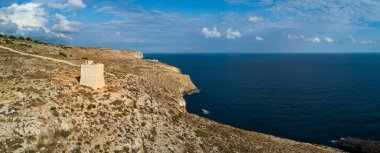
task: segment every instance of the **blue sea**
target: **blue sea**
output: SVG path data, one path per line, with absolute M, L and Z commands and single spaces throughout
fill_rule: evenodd
M 331 142 L 345 136 L 349 136 L 375 140 L 380 140 L 380 54 L 366 54 L 361 54 L 146 54 L 145 59 L 157 59 L 162 62 L 178 67 L 184 73 L 189 75 L 196 86 L 200 89 L 200 93 L 186 97 L 188 111 L 205 117 L 215 121 L 236 127 L 300 141 L 333 146 Z M 211 112 L 203 115 L 202 108 Z

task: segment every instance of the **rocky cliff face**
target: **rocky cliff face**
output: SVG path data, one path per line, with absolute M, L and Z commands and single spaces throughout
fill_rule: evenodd
M 78 79 L 80 72 L 79 68 L 64 64 L 21 55 L 0 48 L 0 150 L 4 152 L 23 152 L 27 151 L 50 152 L 339 152 L 339 150 L 280 138 L 255 132 L 246 131 L 217 123 L 186 112 L 183 95 L 198 90 L 191 81 L 189 76 L 182 74 L 179 69 L 159 62 L 143 60 L 141 53 L 126 51 L 118 51 L 107 49 L 70 47 L 36 43 L 26 40 L 11 40 L 0 38 L 0 45 L 9 47 L 21 51 L 61 59 L 79 64 L 88 59 L 105 64 L 105 71 L 106 87 L 99 90 L 93 90 L 79 85 Z

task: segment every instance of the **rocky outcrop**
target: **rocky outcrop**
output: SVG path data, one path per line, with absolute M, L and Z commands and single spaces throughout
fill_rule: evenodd
M 361 153 L 379 153 L 380 151 L 380 142 L 378 141 L 374 141 L 361 139 L 359 138 L 348 137 L 346 138 L 341 138 L 338 143 L 338 147 L 342 149 L 350 152 Z
M 0 48 L 0 150 L 6 152 L 25 152 L 29 151 L 44 152 L 303 152 L 341 152 L 336 149 L 289 140 L 250 131 L 246 131 L 214 122 L 186 112 L 183 96 L 197 90 L 196 86 L 192 83 L 190 77 L 181 73 L 179 69 L 159 62 L 143 60 L 139 53 L 127 52 L 120 52 L 106 49 L 70 47 L 37 43 L 25 40 L 14 40 L 10 43 L 0 38 L 0 45 L 24 52 L 64 60 L 72 63 L 81 64 L 86 58 L 105 64 L 105 70 L 106 88 L 95 90 L 79 85 L 78 78 L 80 71 L 79 67 L 14 53 Z

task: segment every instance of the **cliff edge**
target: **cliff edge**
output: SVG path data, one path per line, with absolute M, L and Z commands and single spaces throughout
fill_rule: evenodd
M 7 152 L 24 152 L 28 151 L 41 152 L 301 152 L 341 152 L 337 149 L 289 140 L 255 132 L 242 130 L 214 122 L 209 120 L 186 112 L 183 95 L 197 90 L 196 86 L 192 83 L 190 77 L 181 73 L 179 69 L 159 62 L 144 60 L 141 53 L 130 51 L 122 51 L 100 48 L 86 48 L 55 45 L 20 39 L 12 39 L 5 37 L 0 37 L 0 45 L 26 53 L 59 59 L 79 65 L 87 58 L 105 64 L 105 70 L 106 88 L 95 90 L 79 85 L 80 68 L 75 66 L 15 53 L 0 47 L 0 150 Z

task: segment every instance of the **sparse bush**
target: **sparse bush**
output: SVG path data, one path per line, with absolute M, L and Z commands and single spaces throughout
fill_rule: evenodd
M 86 57 L 82 57 L 82 59 L 87 60 L 89 59 Z
M 51 107 L 50 110 L 52 111 L 56 111 L 56 107 Z
M 207 138 L 209 136 L 207 132 L 200 130 L 196 130 L 195 132 L 197 137 Z
M 36 153 L 36 151 L 34 150 L 29 150 L 28 153 Z
M 9 39 L 5 39 L 6 44 L 12 44 L 13 42 L 13 41 Z
M 173 116 L 172 119 L 174 122 L 177 122 L 182 119 L 182 116 L 180 115 L 175 115 L 177 116 Z
M 66 138 L 72 133 L 69 131 L 61 130 L 57 130 L 56 132 L 55 130 L 54 137 L 61 137 Z
M 25 38 L 21 36 L 19 36 L 18 39 L 25 40 Z
M 66 57 L 68 57 L 68 55 L 64 53 L 60 52 L 59 55 Z
M 123 101 L 121 100 L 116 100 L 110 103 L 113 105 L 119 105 L 123 104 Z
M 33 40 L 29 37 L 28 37 L 25 39 L 31 41 Z
M 87 106 L 87 108 L 88 110 L 96 108 L 96 105 L 95 104 L 91 104 Z
M 13 39 L 16 39 L 16 37 L 12 35 L 7 38 Z
M 130 112 L 126 109 L 123 110 L 123 115 L 126 115 Z

